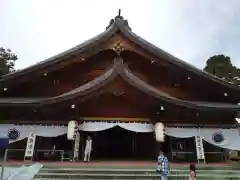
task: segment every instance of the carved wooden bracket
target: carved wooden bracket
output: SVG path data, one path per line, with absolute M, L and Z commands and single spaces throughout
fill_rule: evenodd
M 124 45 L 123 41 L 119 40 L 117 40 L 113 43 L 112 47 L 112 51 L 113 50 L 118 54 L 120 55 L 122 51 L 123 52 L 125 49 L 125 43 Z

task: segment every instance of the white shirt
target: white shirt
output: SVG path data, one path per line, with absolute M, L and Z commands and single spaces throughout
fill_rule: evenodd
M 92 149 L 92 140 L 86 140 L 86 145 L 85 149 L 90 150 Z

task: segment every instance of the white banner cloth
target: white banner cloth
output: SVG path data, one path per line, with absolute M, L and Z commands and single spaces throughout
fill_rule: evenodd
M 229 129 L 215 128 L 199 128 L 201 129 L 194 128 L 178 128 L 166 127 L 165 130 L 166 135 L 178 138 L 189 138 L 194 137 L 198 135 L 202 137 L 205 141 L 216 146 L 233 150 L 240 150 L 240 141 L 239 130 L 236 128 Z M 9 134 L 13 134 L 14 138 L 10 139 L 10 143 L 18 141 L 28 137 L 29 133 L 32 132 L 38 136 L 47 137 L 54 137 L 62 135 L 67 133 L 67 126 L 51 126 L 29 125 L 22 125 L 2 124 L 0 127 L 0 137 L 9 137 Z M 85 122 L 79 125 L 79 129 L 83 131 L 88 131 L 92 132 L 97 131 L 101 131 L 112 128 L 118 126 L 127 130 L 135 132 L 140 132 L 144 133 L 153 132 L 154 129 L 152 124 L 146 123 L 131 123 L 97 122 Z
M 229 129 L 215 128 L 178 128 L 166 127 L 165 130 L 166 135 L 178 138 L 189 138 L 197 136 L 201 136 L 205 141 L 216 146 L 233 150 L 240 150 L 240 141 L 239 130 L 236 128 Z M 85 131 L 100 131 L 112 128 L 118 126 L 125 129 L 136 132 L 153 132 L 153 126 L 152 124 L 142 123 L 125 123 L 93 122 L 85 122 L 79 126 L 80 130 Z M 220 134 L 223 138 L 222 142 L 217 142 L 213 139 L 216 134 Z
M 178 128 L 166 127 L 165 129 L 165 133 L 169 136 L 175 137 L 178 138 L 188 138 L 195 137 L 198 133 L 198 129 L 196 128 Z
M 36 134 L 37 136 L 48 137 L 56 137 L 67 133 L 67 127 L 65 126 L 50 126 L 32 125 L 19 125 L 7 124 L 3 124 L 1 125 L 0 126 L 0 137 L 8 137 L 13 135 L 14 138 L 10 138 L 9 141 L 11 143 L 22 140 L 22 139 L 27 138 L 30 133 L 32 132 Z
M 228 149 L 233 150 L 240 150 L 240 139 L 239 130 L 236 128 L 229 129 L 211 128 L 212 129 L 204 128 L 206 129 L 202 128 L 200 129 L 200 133 L 204 140 L 209 143 L 219 147 Z M 215 139 L 218 135 L 218 138 L 215 140 Z M 217 143 L 216 141 L 217 139 L 218 141 Z
M 101 131 L 112 128 L 118 126 L 124 129 L 135 132 L 140 132 L 144 133 L 149 132 L 153 132 L 153 126 L 152 124 L 140 123 L 120 123 L 98 122 L 85 122 L 79 126 L 79 129 L 83 131 L 88 131 L 92 132 L 97 131 Z
M 91 132 L 100 131 L 106 130 L 114 127 L 118 124 L 115 123 L 101 122 L 85 122 L 79 125 L 79 130 L 83 131 L 87 131 Z
M 83 131 L 88 131 L 92 132 L 97 131 L 101 131 L 112 128 L 118 126 L 124 129 L 135 132 L 143 132 L 141 133 L 153 132 L 154 130 L 154 126 L 150 123 L 123 123 L 105 122 L 85 122 L 79 126 L 79 129 Z M 179 138 L 188 138 L 193 137 L 198 133 L 198 129 L 194 128 L 167 128 L 166 126 L 165 131 L 165 133 L 169 136 L 171 136 Z
M 33 157 L 35 144 L 36 138 L 36 134 L 32 132 L 31 132 L 28 137 L 27 143 L 25 151 L 25 158 L 27 157 L 31 157 L 31 158 Z
M 201 136 L 195 136 L 195 142 L 197 155 L 197 159 L 200 160 L 205 160 L 204 148 L 203 144 L 203 140 Z
M 144 133 L 153 132 L 154 130 L 154 128 L 152 124 L 142 123 L 118 123 L 117 125 L 122 128 L 127 130 L 137 132 Z
M 73 158 L 74 156 L 74 162 L 76 159 L 77 161 L 79 156 L 79 152 L 80 138 L 80 133 L 78 132 L 77 131 L 75 140 L 74 145 L 74 154 Z

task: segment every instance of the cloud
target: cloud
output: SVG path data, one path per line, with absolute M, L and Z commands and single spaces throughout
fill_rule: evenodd
M 207 58 L 217 53 L 222 53 L 231 57 L 234 64 L 240 66 L 240 56 L 238 52 L 240 45 L 240 11 L 240 1 L 236 0 L 223 1 L 215 0 L 203 0 L 199 1 L 185 0 L 134 0 L 128 1 L 104 0 L 100 1 L 94 0 L 43 0 L 39 1 L 27 0 L 0 1 L 0 19 L 1 23 L 0 34 L 0 45 L 13 50 L 19 57 L 17 64 L 17 68 L 22 68 L 30 65 L 59 53 L 92 37 L 103 31 L 108 24 L 109 20 L 117 14 L 117 11 L 120 7 L 124 16 L 128 21 L 134 32 L 156 45 L 174 55 L 202 69 Z

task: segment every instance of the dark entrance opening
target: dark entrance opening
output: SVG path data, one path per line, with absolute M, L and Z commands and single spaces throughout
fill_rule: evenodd
M 156 142 L 153 133 L 138 133 L 126 130 L 122 128 L 118 127 L 115 127 L 104 131 L 98 132 L 93 136 L 93 147 L 92 160 L 155 160 L 157 155 L 156 148 Z
M 38 135 L 36 140 L 35 147 L 35 151 L 34 156 L 36 161 L 60 161 L 62 157 L 62 156 L 72 157 L 73 151 L 73 145 L 74 141 L 71 141 L 67 139 L 67 135 L 66 134 L 51 138 L 45 137 L 39 137 Z M 63 154 L 64 152 L 64 156 Z

